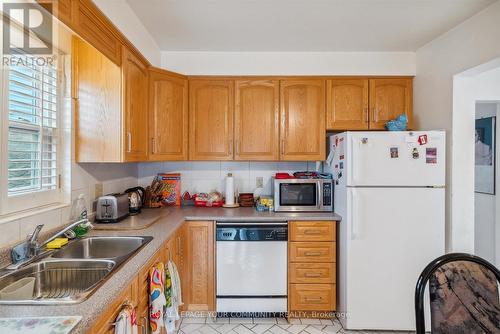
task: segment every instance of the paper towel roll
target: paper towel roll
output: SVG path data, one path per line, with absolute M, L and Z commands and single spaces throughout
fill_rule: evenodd
M 232 173 L 228 173 L 227 178 L 226 176 L 225 193 L 225 204 L 228 205 L 233 205 L 235 204 L 234 187 L 234 179 L 232 175 Z

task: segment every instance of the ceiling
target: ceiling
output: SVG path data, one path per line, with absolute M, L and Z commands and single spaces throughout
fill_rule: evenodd
M 163 51 L 414 51 L 496 1 L 497 0 L 126 0 Z

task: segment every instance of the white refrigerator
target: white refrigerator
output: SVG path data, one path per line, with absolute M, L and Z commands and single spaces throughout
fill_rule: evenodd
M 338 304 L 337 311 L 341 312 L 340 319 L 346 329 L 399 330 L 415 330 L 414 303 L 415 286 L 420 273 L 429 262 L 445 253 L 445 131 L 419 131 L 415 132 L 347 132 L 330 136 L 329 141 L 330 152 L 324 169 L 333 173 L 335 181 L 334 194 L 334 211 L 342 216 L 338 238 Z

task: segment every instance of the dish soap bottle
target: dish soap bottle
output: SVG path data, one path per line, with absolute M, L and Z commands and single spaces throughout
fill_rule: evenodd
M 88 218 L 88 213 L 85 199 L 83 194 L 80 194 L 76 200 L 73 204 L 71 212 L 71 221 L 76 221 Z M 78 239 L 82 237 L 89 231 L 89 224 L 81 224 L 72 229 Z

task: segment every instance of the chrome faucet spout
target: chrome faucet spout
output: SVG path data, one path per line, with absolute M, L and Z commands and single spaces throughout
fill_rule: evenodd
M 9 270 L 16 269 L 31 262 L 35 258 L 36 258 L 47 244 L 55 239 L 59 236 L 79 225 L 84 224 L 86 227 L 91 228 L 93 227 L 87 218 L 75 221 L 57 232 L 50 237 L 46 239 L 43 243 L 39 244 L 38 239 L 39 234 L 44 225 L 42 224 L 37 226 L 32 234 L 28 235 L 27 241 L 25 241 L 27 248 L 26 256 L 18 261 L 14 262 L 10 265 L 5 268 Z

